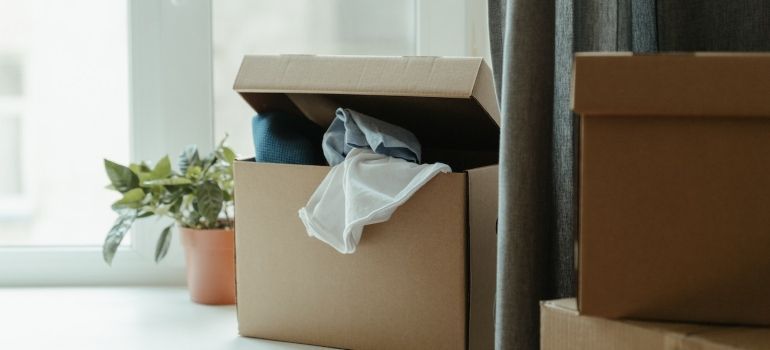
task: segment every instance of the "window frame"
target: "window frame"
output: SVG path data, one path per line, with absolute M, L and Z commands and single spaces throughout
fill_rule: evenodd
M 198 144 L 202 152 L 209 152 L 214 145 L 212 23 L 212 0 L 126 0 L 128 17 L 129 69 L 130 147 L 132 160 L 158 159 L 169 151 L 174 152 L 189 144 Z M 158 233 L 164 222 L 138 222 L 132 233 L 132 243 L 120 247 L 111 267 L 103 262 L 100 247 L 89 246 L 59 247 L 0 247 L 0 286 L 79 286 L 132 285 L 184 285 L 184 259 L 176 233 L 168 257 L 156 265 L 152 258 Z M 474 54 L 474 23 L 468 14 L 479 11 L 480 0 L 415 0 L 416 55 L 462 55 Z M 440 8 L 447 16 L 429 16 L 431 12 Z M 176 160 L 178 154 L 171 153 L 172 161 Z

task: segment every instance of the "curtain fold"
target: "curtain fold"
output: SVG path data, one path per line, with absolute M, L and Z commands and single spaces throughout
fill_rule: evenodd
M 500 177 L 506 181 L 500 181 L 500 196 L 507 199 L 500 202 L 499 228 L 497 264 L 498 268 L 496 310 L 496 347 L 515 349 L 534 348 L 538 343 L 530 336 L 537 333 L 537 304 L 531 302 L 548 293 L 548 251 L 551 227 L 551 135 L 553 98 L 554 40 L 554 2 L 540 0 L 520 1 L 490 0 L 490 29 L 497 29 L 497 34 L 490 36 L 493 57 L 499 57 L 494 63 L 504 117 L 501 124 Z M 545 278 L 531 278 L 541 275 Z
M 576 295 L 576 281 L 574 267 L 574 239 L 577 229 L 577 180 L 575 119 L 570 109 L 570 84 L 573 53 L 580 51 L 633 51 L 638 52 L 712 50 L 770 51 L 770 1 L 766 0 L 505 0 L 488 0 L 490 40 L 493 67 L 502 113 L 500 161 L 500 190 L 495 344 L 497 349 L 537 349 L 539 345 L 539 301 Z

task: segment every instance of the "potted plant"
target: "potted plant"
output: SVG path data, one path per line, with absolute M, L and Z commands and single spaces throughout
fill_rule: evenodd
M 106 263 L 110 265 L 123 238 L 136 220 L 151 217 L 171 217 L 180 231 L 182 244 L 185 248 L 188 287 L 193 301 L 206 304 L 231 304 L 235 302 L 234 249 L 233 220 L 231 216 L 234 197 L 232 164 L 235 158 L 234 152 L 224 145 L 224 139 L 212 153 L 202 158 L 195 146 L 188 146 L 179 157 L 178 170 L 173 170 L 168 156 L 163 157 L 152 167 L 143 162 L 124 166 L 105 159 L 104 165 L 111 184 L 107 187 L 118 192 L 123 196 L 112 204 L 112 209 L 119 215 L 103 243 L 103 256 Z M 159 262 L 166 254 L 169 249 L 174 222 L 160 232 L 155 251 L 155 261 Z

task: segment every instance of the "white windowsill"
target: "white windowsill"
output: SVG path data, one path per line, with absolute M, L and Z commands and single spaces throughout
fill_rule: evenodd
M 0 288 L 0 349 L 108 349 L 112 350 L 135 349 L 153 350 L 158 349 L 289 350 L 321 348 L 242 337 L 238 336 L 235 306 L 206 306 L 190 302 L 187 290 L 182 287 L 89 287 L 85 288 Z

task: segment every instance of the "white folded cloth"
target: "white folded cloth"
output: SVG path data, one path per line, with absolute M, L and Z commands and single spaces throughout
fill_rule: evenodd
M 429 164 L 417 164 L 398 158 L 376 153 L 367 148 L 355 148 L 348 153 L 343 162 L 331 168 L 330 172 L 312 195 L 306 206 L 299 210 L 299 215 L 307 230 L 308 234 L 330 245 L 341 253 L 348 254 L 355 252 L 365 225 L 387 221 L 399 206 L 405 202 L 419 189 L 437 174 L 451 172 L 450 166 L 441 163 Z

